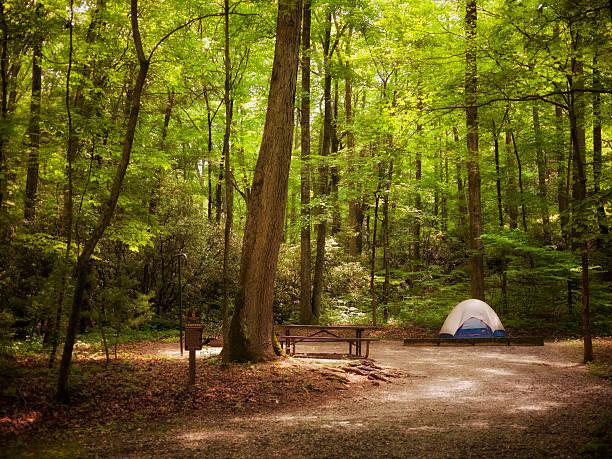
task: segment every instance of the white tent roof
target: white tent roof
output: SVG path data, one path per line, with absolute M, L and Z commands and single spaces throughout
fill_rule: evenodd
M 480 319 L 488 325 L 493 332 L 500 330 L 505 330 L 499 318 L 493 309 L 486 303 L 477 299 L 469 299 L 461 302 L 449 313 L 440 331 L 440 334 L 447 334 L 454 335 L 464 322 L 472 318 Z

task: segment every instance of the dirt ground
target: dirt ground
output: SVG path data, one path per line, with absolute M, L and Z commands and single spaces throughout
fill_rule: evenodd
M 543 347 L 404 347 L 400 341 L 381 341 L 372 345 L 371 356 L 378 365 L 404 370 L 405 377 L 342 397 L 288 409 L 281 407 L 270 412 L 219 418 L 200 413 L 169 427 L 159 428 L 149 425 L 121 437 L 102 441 L 96 435 L 84 447 L 92 456 L 137 457 L 386 457 L 483 457 L 489 455 L 500 457 L 580 457 L 579 449 L 593 437 L 593 429 L 612 408 L 612 383 L 589 374 L 560 344 L 547 344 Z M 322 350 L 314 345 L 301 349 L 312 352 Z

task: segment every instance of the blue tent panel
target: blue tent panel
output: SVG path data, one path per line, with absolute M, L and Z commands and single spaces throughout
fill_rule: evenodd
M 486 323 L 479 319 L 472 317 L 464 322 L 455 334 L 455 337 L 469 337 L 473 338 L 482 337 L 493 337 L 493 333 L 490 328 Z

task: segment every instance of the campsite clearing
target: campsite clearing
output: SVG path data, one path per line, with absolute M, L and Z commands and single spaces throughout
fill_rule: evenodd
M 547 343 L 542 347 L 405 347 L 401 341 L 383 341 L 372 344 L 371 354 L 377 364 L 403 370 L 404 376 L 390 383 L 372 384 L 370 389 L 349 386 L 338 399 L 326 397 L 301 405 L 279 405 L 263 412 L 214 416 L 207 412 L 194 412 L 168 424 L 139 422 L 131 430 L 92 431 L 70 438 L 77 442 L 75 455 L 134 457 L 370 457 L 482 457 L 488 455 L 499 457 L 580 457 L 579 451 L 586 443 L 599 441 L 593 431 L 612 410 L 612 382 L 590 375 L 585 366 L 580 363 L 579 348 L 575 351 L 564 343 Z M 303 345 L 309 352 L 335 345 L 314 343 Z M 331 368 L 343 362 L 320 361 Z M 48 448 L 57 445 L 58 439 L 51 439 Z M 336 343 L 340 350 L 344 345 Z

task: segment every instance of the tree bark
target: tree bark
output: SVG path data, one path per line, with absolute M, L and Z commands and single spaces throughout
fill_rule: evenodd
M 8 173 L 6 165 L 7 157 L 7 139 L 5 131 L 8 120 L 9 79 L 9 40 L 8 27 L 4 2 L 0 2 L 0 23 L 2 30 L 1 44 L 0 63 L 0 117 L 2 128 L 0 131 L 0 214 L 4 213 L 5 202 L 7 197 L 7 177 Z
M 376 249 L 377 226 L 379 202 L 380 198 L 378 191 L 375 194 L 374 222 L 371 249 L 370 272 L 370 282 L 371 304 L 372 322 L 372 326 L 377 326 L 377 300 L 375 280 Z
M 311 221 L 310 198 L 310 76 L 310 40 L 311 18 L 311 0 L 304 0 L 302 33 L 301 86 L 301 116 L 300 120 L 301 128 L 301 165 L 300 176 L 301 180 L 300 195 L 301 202 L 300 211 L 301 218 L 300 233 L 300 298 L 301 324 L 310 324 L 312 320 L 311 290 L 312 285 L 311 272 Z
M 32 74 L 32 83 L 30 113 L 30 119 L 28 131 L 29 143 L 28 162 L 24 208 L 24 218 L 28 223 L 35 218 L 39 171 L 40 123 L 41 107 L 41 98 L 42 76 L 41 66 L 42 54 L 42 39 L 38 38 L 33 47 Z
M 470 248 L 472 252 L 470 257 L 471 273 L 471 297 L 485 301 L 484 284 L 484 262 L 482 242 L 480 238 L 482 231 L 481 200 L 481 181 L 479 165 L 478 136 L 478 118 L 476 101 L 477 89 L 476 33 L 477 13 L 477 0 L 467 0 L 466 7 L 465 27 L 466 31 L 466 69 L 465 88 L 467 143 L 467 159 L 469 199 L 468 201 L 470 228 Z
M 506 128 L 505 137 L 506 172 L 507 187 L 506 194 L 506 203 L 509 220 L 509 227 L 513 230 L 518 228 L 518 215 L 517 196 L 518 194 L 515 177 L 515 160 L 514 153 L 512 149 L 512 131 Z
M 330 230 L 332 235 L 336 235 L 340 232 L 341 226 L 340 206 L 339 197 L 339 192 L 340 172 L 338 166 L 334 163 L 330 169 L 330 177 L 332 216 L 332 222 Z M 332 113 L 331 134 L 331 155 L 333 158 L 337 158 L 340 143 L 337 130 L 338 114 L 338 103 L 339 99 L 338 94 L 338 81 L 336 78 L 334 86 L 334 97 Z
M 424 144 L 422 131 L 423 127 L 419 120 L 416 127 L 416 132 L 418 145 L 415 152 L 415 206 L 417 215 L 416 215 L 414 223 L 414 261 L 421 262 L 421 226 L 423 206 L 422 205 L 421 190 L 422 168 L 422 153 L 421 149 Z M 422 115 L 423 105 L 421 89 L 420 75 L 417 85 L 417 115 L 420 119 Z
M 521 208 L 522 221 L 523 231 L 527 232 L 526 212 L 524 194 L 524 190 L 522 178 L 522 164 L 517 147 L 516 140 L 513 132 L 511 130 L 511 137 L 513 148 L 515 158 L 518 169 L 518 181 L 520 198 Z
M 573 246 L 580 251 L 582 272 L 581 276 L 582 310 L 582 330 L 584 349 L 583 362 L 587 363 L 593 360 L 593 354 L 590 324 L 589 291 L 589 278 L 588 273 L 589 265 L 588 256 L 587 233 L 584 228 L 587 217 L 583 208 L 583 203 L 586 198 L 587 183 L 586 172 L 586 143 L 585 126 L 584 74 L 582 61 L 574 56 L 572 60 L 572 73 L 570 77 L 570 99 L 569 110 L 570 126 L 573 149 L 573 162 L 574 176 L 572 192 Z M 577 39 L 573 42 L 574 50 L 578 52 Z
M 100 239 L 109 225 L 114 213 L 129 162 L 140 109 L 140 102 L 150 63 L 150 59 L 145 56 L 142 45 L 137 16 L 138 12 L 137 0 L 131 0 L 130 15 L 133 38 L 137 53 L 139 64 L 139 70 L 133 91 L 128 122 L 122 148 L 122 152 L 112 184 L 109 197 L 105 203 L 96 225 L 83 247 L 81 254 L 79 255 L 75 272 L 76 284 L 59 373 L 57 397 L 63 400 L 67 398 L 67 385 L 71 366 L 72 354 L 81 312 L 87 277 L 91 267 L 91 257 Z
M 353 97 L 351 61 L 351 50 L 352 28 L 349 28 L 347 43 L 346 54 L 345 101 L 346 133 L 348 168 L 349 181 L 348 188 L 353 194 L 349 200 L 348 206 L 349 212 L 348 218 L 349 222 L 349 232 L 348 236 L 349 254 L 352 257 L 356 257 L 360 254 L 361 246 L 358 240 L 361 229 L 361 225 L 357 217 L 361 211 L 361 206 L 356 188 L 357 184 L 353 177 L 355 170 L 355 141 L 353 127 Z
M 459 220 L 460 233 L 463 240 L 467 243 L 467 223 L 466 221 L 467 209 L 465 193 L 465 184 L 463 176 L 463 166 L 464 160 L 462 159 L 460 154 L 458 153 L 456 163 L 457 198 L 457 201 Z M 453 137 L 456 144 L 459 144 L 459 135 L 457 127 L 453 125 Z
M 498 211 L 499 225 L 502 229 L 504 227 L 503 210 L 502 202 L 501 185 L 501 172 L 500 168 L 499 145 L 499 132 L 496 128 L 494 119 L 492 121 L 492 133 L 494 141 L 494 154 L 496 173 L 496 181 L 497 203 Z
M 230 347 L 224 353 L 229 361 L 262 361 L 275 358 L 273 343 L 273 312 L 274 282 L 282 234 L 288 187 L 288 180 L 291 155 L 294 118 L 293 114 L 298 62 L 302 8 L 301 0 L 279 1 L 276 34 L 276 42 L 264 132 L 255 171 L 249 200 L 234 313 L 230 326 L 229 339 L 225 345 Z
M 539 204 L 540 210 L 540 214 L 543 224 L 544 244 L 551 244 L 551 238 L 550 223 L 547 199 L 548 199 L 547 182 L 547 175 L 545 158 L 542 144 L 543 142 L 537 103 L 534 102 L 532 106 L 532 116 L 534 128 L 534 134 L 536 150 L 536 159 L 538 174 L 538 196 L 540 200 Z
M 231 98 L 231 69 L 229 31 L 230 15 L 229 0 L 224 0 L 224 67 L 225 71 L 224 92 L 225 118 L 225 128 L 223 142 L 223 154 L 225 170 L 225 214 L 224 237 L 223 272 L 223 300 L 222 325 L 224 340 L 228 339 L 229 333 L 229 313 L 230 279 L 229 271 L 232 227 L 233 223 L 233 203 L 234 199 L 230 158 L 230 146 L 231 126 L 233 114 L 233 101 Z
M 313 320 L 318 322 L 321 310 L 321 298 L 323 287 L 323 279 L 325 260 L 325 243 L 327 227 L 327 219 L 325 215 L 326 211 L 324 205 L 319 205 L 316 211 L 319 220 L 316 225 L 317 243 L 313 283 L 312 304 Z M 321 152 L 321 156 L 325 158 L 329 156 L 331 144 L 332 112 L 331 95 L 330 51 L 331 33 L 331 7 L 326 14 L 325 31 L 325 37 L 323 46 L 324 58 L 324 112 L 323 135 Z M 319 169 L 318 199 L 325 200 L 329 193 L 328 180 L 328 165 L 323 161 Z
M 601 103 L 601 94 L 594 92 L 592 105 L 593 109 L 593 191 L 597 196 L 601 190 L 602 164 L 602 126 Z M 609 232 L 608 224 L 603 202 L 597 206 L 597 219 L 599 230 L 599 236 L 597 240 L 598 249 L 604 246 L 606 237 Z M 596 90 L 600 88 L 600 73 L 597 56 L 593 57 L 593 86 Z
M 443 171 L 443 176 L 441 182 L 443 185 L 441 196 L 441 228 L 443 232 L 447 232 L 448 228 L 448 200 L 449 178 L 448 151 L 446 148 L 443 154 L 443 164 L 440 165 Z
M 383 265 L 385 273 L 383 288 L 383 320 L 386 324 L 388 320 L 388 303 L 390 295 L 390 273 L 389 250 L 390 216 L 389 218 L 389 199 L 391 188 L 393 173 L 393 161 L 390 159 L 388 171 L 385 183 L 385 192 L 383 196 L 383 226 L 382 230 L 383 246 Z

